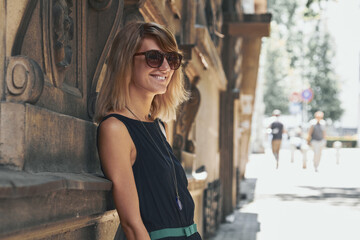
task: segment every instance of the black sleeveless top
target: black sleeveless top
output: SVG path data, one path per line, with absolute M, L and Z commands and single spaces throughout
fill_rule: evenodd
M 114 117 L 124 123 L 135 145 L 137 154 L 135 162 L 132 167 L 139 199 L 140 211 L 143 222 L 148 232 L 168 228 L 172 228 L 185 227 L 193 224 L 194 212 L 194 203 L 192 197 L 187 189 L 188 183 L 186 175 L 180 163 L 176 158 L 171 148 L 161 130 L 157 121 L 151 122 L 142 122 L 117 114 L 111 114 L 104 117 L 103 121 L 110 117 Z M 168 150 L 174 163 L 180 199 L 183 207 L 180 212 L 176 202 L 176 192 L 174 182 L 173 169 L 171 161 L 169 157 Z M 180 237 L 162 238 L 177 240 L 184 239 L 191 240 L 202 240 L 198 232 L 188 237 Z M 143 123 L 157 145 L 155 146 L 148 133 L 144 128 Z

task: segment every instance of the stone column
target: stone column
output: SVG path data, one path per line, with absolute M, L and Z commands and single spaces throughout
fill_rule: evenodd
M 259 58 L 261 46 L 261 38 L 244 38 L 243 43 L 243 59 L 246 60 L 242 62 L 243 75 L 243 79 L 241 83 L 240 106 L 241 110 L 240 121 L 240 125 L 242 128 L 242 135 L 240 143 L 240 150 L 241 154 L 240 163 L 240 177 L 243 178 L 245 173 L 246 164 L 248 160 L 250 139 L 251 133 L 252 115 L 254 111 L 253 109 L 255 98 L 255 94 L 257 82 L 258 69 L 259 65 Z

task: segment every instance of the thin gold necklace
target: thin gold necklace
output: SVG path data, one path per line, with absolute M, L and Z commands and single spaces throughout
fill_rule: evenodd
M 162 135 L 159 129 L 160 127 L 159 123 L 160 124 L 159 120 L 155 120 L 158 126 L 154 128 L 156 128 L 159 134 L 163 144 L 165 148 L 166 149 L 172 165 L 173 173 L 173 178 L 176 194 L 176 202 L 178 207 L 180 211 L 183 209 L 183 206 L 180 200 L 180 198 L 178 190 L 177 180 L 174 162 L 169 151 L 168 147 L 167 147 Z M 165 157 L 162 153 L 160 149 L 156 143 L 148 130 L 144 124 L 137 115 L 130 110 L 126 105 L 125 108 L 138 120 L 139 120 L 144 129 L 145 129 L 151 140 L 159 152 L 166 162 L 167 162 L 166 158 Z

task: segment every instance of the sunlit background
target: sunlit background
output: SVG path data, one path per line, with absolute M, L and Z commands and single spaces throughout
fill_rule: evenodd
M 336 54 L 333 61 L 336 72 L 340 80 L 340 97 L 344 111 L 343 115 L 340 121 L 340 126 L 346 128 L 358 128 L 359 120 L 359 94 L 359 72 L 360 66 L 359 62 L 360 54 L 360 29 L 358 25 L 360 22 L 360 4 L 358 0 L 345 0 L 339 1 L 329 2 L 327 8 L 325 15 L 328 23 L 328 29 L 335 42 L 335 50 Z
M 241 233 L 254 232 L 251 237 L 244 237 L 239 239 L 265 240 L 306 239 L 317 240 L 342 239 L 351 240 L 360 239 L 358 224 L 360 220 L 359 198 L 360 190 L 359 165 L 360 118 L 360 0 L 321 0 L 315 1 L 300 0 L 296 1 L 276 0 L 268 0 L 269 11 L 272 13 L 271 36 L 263 40 L 257 91 L 252 129 L 252 152 L 242 187 L 251 200 L 242 206 L 237 217 L 244 219 L 237 222 Z M 319 172 L 314 171 L 312 159 L 313 151 L 306 141 L 310 121 L 317 110 L 324 110 L 327 127 L 327 148 L 323 150 Z M 280 118 L 287 131 L 284 135 L 280 152 L 279 169 L 275 169 L 275 160 L 271 150 L 271 134 L 267 131 L 269 124 L 273 121 L 271 114 L 274 109 L 279 109 L 283 112 Z M 297 149 L 293 146 L 294 130 L 299 127 L 302 131 L 302 146 Z M 335 148 L 334 142 L 341 143 L 343 148 Z M 302 168 L 305 160 L 308 168 Z
M 290 133 L 292 129 L 301 126 L 305 133 L 308 128 L 308 123 L 313 117 L 313 113 L 319 110 L 324 112 L 328 130 L 328 138 L 334 140 L 353 141 L 353 147 L 360 138 L 359 130 L 360 114 L 360 43 L 360 29 L 357 25 L 360 21 L 360 4 L 358 0 L 337 1 L 333 0 L 312 1 L 298 0 L 300 1 L 271 0 L 268 7 L 273 16 L 271 26 L 271 37 L 263 39 L 264 43 L 262 49 L 255 109 L 253 129 L 253 150 L 257 152 L 262 150 L 261 142 L 264 135 L 265 128 L 271 121 L 271 114 L 274 109 L 279 109 L 283 112 L 281 117 Z M 307 2 L 312 2 L 307 9 Z

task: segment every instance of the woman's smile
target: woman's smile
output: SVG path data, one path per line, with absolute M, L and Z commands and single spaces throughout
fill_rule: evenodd
M 164 76 L 153 74 L 151 74 L 149 75 L 158 80 L 166 80 L 167 78 L 168 77 Z

